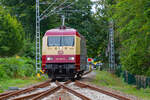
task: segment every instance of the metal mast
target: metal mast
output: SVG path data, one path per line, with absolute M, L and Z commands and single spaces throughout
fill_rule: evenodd
M 40 2 L 38 1 L 40 0 L 36 0 L 36 73 L 38 73 L 41 69 L 41 51 L 40 53 L 41 48 L 40 45 L 41 47 L 40 42 L 40 21 L 41 21 L 46 18 L 57 12 L 56 10 L 62 6 L 66 3 L 67 3 L 68 0 L 64 0 L 64 2 L 60 4 L 60 5 L 56 7 L 52 10 L 49 11 L 50 8 L 54 5 L 57 0 L 55 0 L 51 3 L 47 2 L 40 3 L 42 4 L 49 4 L 49 7 L 43 11 L 43 12 L 40 16 L 39 8 Z M 62 8 L 59 12 L 64 9 L 68 7 L 69 7 L 75 3 L 73 1 L 71 4 L 67 5 L 67 6 Z M 63 19 L 63 26 L 65 22 L 65 16 Z M 78 0 L 75 1 L 77 2 Z
M 36 74 L 39 70 L 40 72 L 41 66 L 41 59 L 40 46 L 40 19 L 39 6 L 39 0 L 36 0 Z
M 109 65 L 110 71 L 115 71 L 115 55 L 114 42 L 114 33 L 113 24 L 113 20 L 110 21 L 109 35 L 109 48 L 110 46 L 109 51 Z

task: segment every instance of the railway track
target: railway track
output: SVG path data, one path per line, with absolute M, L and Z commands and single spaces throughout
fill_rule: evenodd
M 70 99 L 73 100 L 77 100 L 78 97 L 78 100 L 132 100 L 124 96 L 107 91 L 103 89 L 98 88 L 84 83 L 79 81 L 71 82 L 73 81 L 61 82 L 57 82 L 59 81 L 53 82 L 50 81 L 52 80 L 46 80 L 48 81 L 29 87 L 24 89 L 13 91 L 8 92 L 0 94 L 0 100 L 41 100 L 41 99 L 45 100 L 44 98 L 48 98 L 46 100 L 54 100 L 51 97 L 51 95 L 55 93 L 56 96 L 58 92 L 63 89 L 64 90 L 68 92 L 66 93 L 73 94 L 71 95 L 77 98 L 75 99 Z M 99 98 L 97 97 L 101 95 L 102 95 L 103 98 Z M 60 95 L 60 98 L 56 99 L 57 100 L 61 100 L 61 97 Z M 38 91 L 40 90 L 38 89 L 44 89 L 42 90 Z M 63 100 L 68 100 L 66 99 L 62 99 Z M 85 73 L 84 75 L 86 75 Z
M 90 90 L 96 91 L 107 95 L 111 97 L 110 98 L 112 97 L 112 100 L 130 100 L 129 98 L 112 93 L 108 91 L 104 90 L 91 86 L 79 81 L 75 81 L 75 82 L 68 81 L 64 83 L 61 83 L 57 81 L 54 83 L 57 85 L 49 89 L 39 92 L 32 93 L 32 91 L 37 91 L 35 90 L 39 88 L 43 88 L 49 86 L 50 86 L 50 82 L 48 86 L 47 82 L 43 83 L 45 84 L 42 84 L 35 86 L 25 89 L 12 92 L 8 92 L 6 93 L 0 94 L 0 100 L 40 100 L 60 90 L 61 89 L 63 89 L 77 97 L 81 99 L 78 100 L 93 100 L 93 99 L 89 97 L 82 93 L 81 93 L 69 85 L 70 84 L 71 84 L 81 89 L 85 88 Z M 24 94 L 24 96 L 20 96 L 20 97 L 18 96 L 22 94 Z M 97 98 L 97 99 L 94 100 L 102 100 Z M 92 94 L 93 96 L 95 95 L 93 94 Z M 50 98 L 49 100 L 51 100 Z M 114 99 L 115 98 L 117 99 Z

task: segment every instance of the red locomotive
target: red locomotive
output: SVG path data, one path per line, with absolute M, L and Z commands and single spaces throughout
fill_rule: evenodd
M 79 32 L 75 29 L 63 27 L 59 27 L 61 28 L 52 29 L 47 31 L 44 36 L 43 38 L 42 53 L 42 68 L 48 75 L 52 79 L 65 77 L 73 79 L 73 78 L 77 77 L 79 78 L 86 69 L 87 60 L 86 42 L 85 37 L 78 33 Z

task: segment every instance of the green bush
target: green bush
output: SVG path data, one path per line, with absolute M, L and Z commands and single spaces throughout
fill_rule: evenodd
M 26 57 L 22 58 L 17 58 L 19 59 L 12 57 L 14 58 L 0 58 L 0 79 L 9 78 L 15 78 L 26 77 L 30 76 L 35 75 L 35 67 L 34 67 L 35 65 L 33 60 L 29 58 L 24 58 Z
M 35 43 L 33 41 L 32 43 L 30 39 L 28 39 L 24 41 L 24 45 L 22 50 L 21 51 L 19 55 L 23 56 L 24 57 L 29 57 L 33 59 L 34 59 L 36 54 L 35 53 Z
M 11 16 L 5 9 L 2 9 L 4 8 L 0 6 L 0 10 L 1 8 L 0 13 L 0 55 L 1 57 L 5 57 L 12 56 L 18 53 L 22 48 L 24 44 L 23 45 L 24 41 L 24 31 L 22 26 L 21 23 L 18 22 L 16 18 Z

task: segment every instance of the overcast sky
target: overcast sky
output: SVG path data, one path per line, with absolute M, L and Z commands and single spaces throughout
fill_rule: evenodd
M 93 1 L 99 1 L 97 0 L 90 0 Z
M 96 12 L 95 5 L 93 5 L 92 10 L 94 12 Z M 97 0 L 90 0 L 93 1 L 99 1 Z

